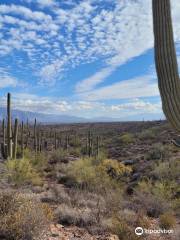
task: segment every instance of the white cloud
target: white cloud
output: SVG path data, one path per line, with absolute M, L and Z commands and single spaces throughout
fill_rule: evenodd
M 13 77 L 8 73 L 6 69 L 0 67 L 0 89 L 3 88 L 11 87 L 15 87 L 19 84 L 18 83 L 17 79 Z
M 107 116 L 111 118 L 116 118 L 125 120 L 127 118 L 133 116 L 139 116 L 139 119 L 142 120 L 141 116 L 151 114 L 155 115 L 156 114 L 163 116 L 162 112 L 160 99 L 158 102 L 154 103 L 147 100 L 143 100 L 138 98 L 132 99 L 125 103 L 113 104 L 105 104 L 100 102 L 78 101 L 71 101 L 61 100 L 57 98 L 41 97 L 34 95 L 26 93 L 13 93 L 12 96 L 12 107 L 15 109 L 49 114 L 77 116 L 86 118 L 99 118 L 103 119 L 103 116 Z M 0 102 L 1 106 L 6 106 L 6 97 L 0 97 Z
M 112 105 L 111 108 L 112 111 L 118 111 L 116 112 L 122 111 L 131 112 L 135 111 L 137 113 L 143 112 L 148 113 L 157 113 L 162 112 L 161 102 L 154 103 L 148 102 L 150 101 L 145 101 L 141 99 L 136 98 L 134 99 L 129 101 L 125 103 L 121 104 Z
M 114 67 L 108 67 L 106 68 L 105 68 L 98 72 L 92 76 L 77 83 L 76 88 L 76 92 L 79 93 L 89 91 L 91 90 L 99 84 L 104 81 L 104 79 L 111 75 L 111 74 L 114 70 Z
M 97 87 L 99 83 L 102 83 L 112 72 L 117 67 L 144 53 L 153 47 L 151 0 L 139 0 L 135 1 L 129 0 L 117 1 L 119 0 L 112 1 L 108 0 L 104 1 L 86 0 L 82 0 L 79 4 L 75 4 L 73 0 L 52 1 L 54 0 L 40 0 L 34 1 L 30 0 L 22 1 L 23 5 L 11 4 L 0 4 L 0 24 L 1 28 L 0 41 L 0 56 L 13 54 L 15 49 L 19 54 L 19 58 L 27 54 L 27 62 L 21 59 L 24 63 L 22 70 L 27 67 L 37 76 L 41 78 L 40 81 L 42 84 L 51 85 L 55 84 L 57 79 L 61 79 L 64 70 L 76 67 L 83 63 L 89 63 L 100 58 L 107 67 L 94 75 L 78 83 L 75 88 L 77 92 L 90 91 Z M 178 0 L 172 0 L 174 26 L 175 30 L 175 38 L 177 43 L 180 42 L 180 31 L 179 18 L 180 4 Z M 101 94 L 100 92 L 105 91 L 105 96 L 109 98 L 105 88 L 95 90 L 96 95 Z M 26 2 L 37 3 L 33 9 L 39 9 L 35 11 L 31 9 L 31 4 L 25 5 Z M 106 88 L 113 92 L 113 88 L 121 86 L 117 82 L 117 84 Z M 105 2 L 109 2 L 113 7 L 106 7 Z M 66 8 L 62 9 L 62 4 L 70 5 Z M 154 88 L 153 84 L 149 84 L 152 90 Z M 39 78 L 36 82 L 39 83 Z
M 63 62 L 61 61 L 55 61 L 54 63 L 44 66 L 41 70 L 39 75 L 40 77 L 40 82 L 38 82 L 42 85 L 47 86 L 45 85 L 52 86 L 55 84 L 57 77 L 61 77 L 57 74 L 59 74 L 62 69 L 61 69 L 63 66 Z
M 42 7 L 53 7 L 57 6 L 57 5 L 56 1 L 52 0 L 37 0 L 37 3 Z
M 95 90 L 84 93 L 78 95 L 80 99 L 81 98 L 91 101 L 103 100 L 122 99 L 126 99 L 144 97 L 159 96 L 159 92 L 158 88 L 157 83 L 152 75 L 144 75 L 146 76 L 138 77 L 133 79 L 120 81 L 108 86 L 106 86 L 99 88 L 95 89 Z

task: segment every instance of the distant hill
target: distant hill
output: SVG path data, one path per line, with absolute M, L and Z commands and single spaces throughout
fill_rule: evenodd
M 25 121 L 29 120 L 29 122 L 33 122 L 35 118 L 36 118 L 38 122 L 45 123 L 77 123 L 86 122 L 88 121 L 84 118 L 77 117 L 73 116 L 65 115 L 61 115 L 49 114 L 39 113 L 27 111 L 15 110 L 13 108 L 12 113 L 12 117 L 13 119 L 17 118 L 21 120 Z M 0 120 L 3 120 L 1 119 L 6 118 L 6 108 L 4 108 L 0 107 Z
M 157 114 L 151 115 L 153 114 L 134 115 L 124 118 L 123 116 L 120 118 L 107 117 L 103 116 L 96 118 L 85 118 L 67 115 L 63 115 L 47 114 L 34 112 L 18 110 L 13 108 L 12 113 L 12 117 L 13 119 L 17 118 L 26 122 L 28 118 L 29 122 L 34 122 L 35 117 L 36 118 L 38 122 L 45 123 L 54 123 L 52 124 L 59 123 L 78 123 L 97 122 L 119 122 L 136 121 L 140 121 L 144 120 L 145 121 L 150 120 L 155 120 L 164 119 L 164 116 L 161 114 Z M 7 117 L 6 116 L 6 108 L 0 107 L 0 120 Z

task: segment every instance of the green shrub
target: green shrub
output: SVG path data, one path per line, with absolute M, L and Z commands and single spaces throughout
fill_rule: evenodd
M 69 153 L 67 153 L 67 151 L 62 150 L 64 149 L 59 149 L 54 151 L 53 151 L 50 156 L 49 159 L 49 163 L 54 163 L 52 164 L 63 162 L 65 162 L 67 157 Z
M 132 227 L 125 221 L 119 218 L 115 217 L 114 219 L 113 217 L 111 228 L 110 228 L 112 232 L 118 236 L 119 238 L 119 239 L 123 240 L 132 239 L 130 240 L 135 240 L 139 239 L 138 236 L 135 235 L 134 231 L 134 227 Z
M 30 184 L 37 185 L 41 185 L 42 183 L 41 179 L 37 171 L 32 165 L 32 164 L 29 160 L 24 158 L 25 159 L 9 160 L 6 163 L 7 174 L 9 181 L 19 186 L 19 185 Z
M 72 163 L 71 163 L 69 168 L 68 171 L 68 175 L 75 180 L 74 181 L 74 182 L 89 189 L 106 189 L 114 187 L 118 184 L 118 179 L 125 174 L 127 174 L 132 170 L 128 167 L 127 167 L 123 164 L 115 160 L 106 159 L 104 160 L 96 158 L 82 158 Z
M 139 139 L 144 140 L 150 140 L 155 139 L 156 135 L 154 131 L 152 130 L 154 129 L 148 129 L 144 130 L 140 133 L 138 135 Z
M 53 214 L 50 208 L 45 204 L 43 204 L 33 199 L 25 197 L 18 193 L 12 192 L 2 192 L 0 196 L 0 234 L 3 239 L 16 240 L 31 240 L 40 235 L 43 229 L 47 226 L 49 221 L 53 219 Z
M 81 148 L 79 147 L 75 147 L 77 148 L 74 147 L 72 148 L 70 148 L 69 153 L 71 155 L 75 156 L 76 157 L 80 157 L 81 155 Z
M 172 184 L 165 182 L 157 182 L 153 183 L 153 182 L 149 180 L 149 181 L 140 181 L 135 191 L 134 202 L 134 207 L 138 208 L 134 210 L 140 209 L 145 211 L 148 216 L 153 217 L 157 217 L 165 211 L 166 211 L 171 208 L 171 203 L 173 195 L 173 184 Z
M 164 146 L 164 145 L 161 144 L 157 144 L 153 146 L 152 147 L 147 154 L 146 157 L 147 160 L 164 160 L 169 158 L 170 157 L 170 153 L 169 148 Z
M 175 225 L 176 224 L 176 220 L 174 216 L 170 213 L 165 213 L 161 215 L 160 216 L 160 226 L 163 228 L 169 230 L 167 229 L 172 229 Z
M 172 159 L 169 161 L 161 162 L 157 164 L 155 164 L 154 169 L 152 172 L 152 174 L 156 176 L 158 179 L 162 179 L 166 180 L 168 179 L 170 181 L 178 179 L 179 175 L 180 169 L 179 159 Z
M 119 139 L 121 143 L 125 144 L 129 144 L 134 142 L 134 138 L 133 134 L 129 133 L 126 133 L 122 135 Z

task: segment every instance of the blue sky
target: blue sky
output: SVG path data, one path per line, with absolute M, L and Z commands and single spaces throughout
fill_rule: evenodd
M 12 92 L 14 108 L 28 111 L 72 115 L 84 117 L 111 117 L 126 120 L 141 119 L 156 119 L 163 118 L 154 63 L 153 50 L 152 16 L 151 7 L 151 0 L 71 0 L 1 0 L 0 7 L 0 104 L 5 106 L 5 96 L 8 91 Z M 180 4 L 178 0 L 172 0 L 173 21 L 178 58 L 179 60 L 180 24 Z

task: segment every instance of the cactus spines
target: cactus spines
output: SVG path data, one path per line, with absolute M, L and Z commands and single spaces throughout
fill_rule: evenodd
M 176 54 L 173 35 L 173 29 L 172 24 L 171 13 L 170 0 L 153 0 L 153 18 L 155 45 L 155 58 L 156 68 L 158 79 L 159 88 L 162 101 L 163 110 L 167 118 L 167 119 L 176 130 L 180 131 L 180 84 Z
M 12 136 L 11 121 L 11 95 L 12 94 L 8 93 L 7 98 L 7 151 L 8 155 L 7 153 L 9 159 L 12 159 Z
M 13 143 L 14 141 L 13 148 L 13 159 L 16 159 L 17 151 L 17 147 L 18 133 L 18 120 L 16 117 L 15 121 L 14 130 L 14 138 Z
M 22 120 L 21 127 L 21 157 L 24 158 L 24 124 Z

